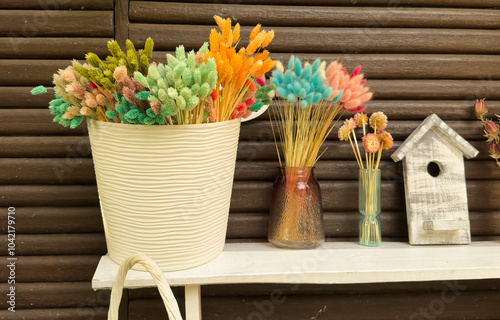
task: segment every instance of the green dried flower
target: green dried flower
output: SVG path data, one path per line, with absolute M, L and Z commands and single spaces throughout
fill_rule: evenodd
M 38 86 L 32 89 L 30 92 L 32 95 L 37 95 L 44 94 L 48 91 L 47 90 L 44 86 L 39 85 L 41 86 Z

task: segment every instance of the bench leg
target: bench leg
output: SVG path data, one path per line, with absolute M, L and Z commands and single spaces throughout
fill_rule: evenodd
M 201 289 L 200 285 L 190 285 L 185 287 L 185 300 L 186 316 L 186 320 L 202 320 L 201 309 Z

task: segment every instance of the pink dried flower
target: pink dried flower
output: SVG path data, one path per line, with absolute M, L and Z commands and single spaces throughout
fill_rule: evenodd
M 62 118 L 70 120 L 74 118 L 76 116 L 70 112 L 65 112 L 62 117 Z
M 129 102 L 134 104 L 135 98 L 136 100 L 134 92 L 127 86 L 123 88 L 123 93 L 122 91 L 124 98 Z
M 84 99 L 85 88 L 80 84 L 76 83 L 70 83 L 72 84 L 68 84 L 65 88 L 66 92 L 74 96 L 79 99 Z
M 217 120 L 217 113 L 215 108 L 213 108 L 211 112 L 209 114 L 209 122 L 216 122 Z
M 124 77 L 122 83 L 123 81 L 124 86 L 128 87 L 131 91 L 135 91 L 136 88 L 135 87 L 132 80 L 127 76 Z
M 368 87 L 364 87 L 365 81 L 361 73 L 361 67 L 359 66 L 349 75 L 346 70 L 340 63 L 333 61 L 326 70 L 326 84 L 332 87 L 332 95 L 330 96 L 330 100 L 338 96 L 343 89 L 343 92 L 340 101 L 342 108 L 350 112 L 358 112 L 363 111 L 366 107 L 364 104 L 372 98 L 373 94 L 370 92 Z
M 150 103 L 151 108 L 156 115 L 159 115 L 161 110 L 161 105 L 159 101 L 158 101 L 155 100 Z
M 345 126 L 349 131 L 349 133 L 353 131 L 356 127 L 356 121 L 352 117 L 350 118 L 345 120 L 343 126 Z
M 69 66 L 63 71 L 61 75 L 64 80 L 68 82 L 72 82 L 76 80 L 76 78 L 73 67 L 71 66 Z
M 384 131 L 382 131 L 377 134 L 377 136 L 381 142 L 381 146 L 383 150 L 387 150 L 393 147 L 393 139 L 392 135 L 388 132 Z
M 98 93 L 95 97 L 98 105 L 102 106 L 106 106 L 106 97 L 102 94 Z
M 477 98 L 474 106 L 476 114 L 480 116 L 488 112 L 485 105 L 484 99 L 478 100 Z
M 362 139 L 362 143 L 364 148 L 366 152 L 371 153 L 375 153 L 379 151 L 380 147 L 380 141 L 378 137 L 373 133 L 367 133 Z
M 265 86 L 265 77 L 264 75 L 258 78 L 255 78 L 256 83 L 262 87 Z
M 80 114 L 86 116 L 90 115 L 92 114 L 92 110 L 88 107 L 82 107 L 80 110 Z
M 489 120 L 485 122 L 484 122 L 483 126 L 486 133 L 490 134 L 494 134 L 498 129 L 498 128 L 495 124 L 495 123 Z
M 206 55 L 202 52 L 198 52 L 195 57 L 195 62 L 196 64 L 200 64 L 204 62 L 205 56 Z
M 206 111 L 210 114 L 212 112 L 213 108 L 213 103 L 214 101 L 212 97 L 211 96 L 207 96 L 205 99 L 205 106 L 204 106 Z
M 495 142 L 491 142 L 489 145 L 489 151 L 490 157 L 494 158 L 496 160 L 500 159 L 500 147 L 499 143 Z
M 118 66 L 114 71 L 113 76 L 117 82 L 123 82 L 124 79 L 127 75 L 127 68 L 124 66 Z
M 353 77 L 358 75 L 361 71 L 361 67 L 362 68 L 359 64 L 352 72 L 350 75 L 350 78 L 354 78 Z
M 246 106 L 248 107 L 252 106 L 255 102 L 256 101 L 254 97 L 251 97 L 251 98 L 245 101 Z
M 388 123 L 387 116 L 382 112 L 375 112 L 370 116 L 369 121 L 370 126 L 373 130 L 380 131 L 384 130 L 387 126 L 387 121 Z
M 366 114 L 362 113 L 356 113 L 354 117 L 355 122 L 356 120 L 357 127 L 359 127 L 361 128 L 367 124 L 368 124 L 368 118 Z
M 89 92 L 85 92 L 84 96 L 85 98 L 85 104 L 89 107 L 94 109 L 97 108 L 98 103 L 95 96 L 91 93 Z

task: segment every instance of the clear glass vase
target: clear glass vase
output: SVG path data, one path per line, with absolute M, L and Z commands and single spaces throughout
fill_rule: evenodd
M 359 240 L 361 245 L 373 247 L 381 245 L 381 229 L 379 220 L 377 218 L 381 211 L 381 182 L 380 169 L 360 169 L 359 174 L 359 210 L 363 217 L 359 224 Z
M 276 179 L 273 186 L 268 235 L 269 242 L 278 247 L 300 249 L 309 249 L 317 247 L 324 242 L 325 236 L 323 225 L 323 216 L 320 187 L 314 175 L 314 171 L 312 167 L 287 167 L 285 168 L 279 168 L 279 175 Z

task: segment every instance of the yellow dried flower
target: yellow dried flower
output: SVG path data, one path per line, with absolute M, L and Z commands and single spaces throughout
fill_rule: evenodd
M 369 122 L 370 126 L 373 130 L 380 131 L 384 130 L 387 126 L 387 116 L 382 112 L 374 112 L 370 117 Z
M 356 115 L 355 113 L 354 120 L 356 121 L 357 127 L 363 128 L 362 127 L 367 124 L 368 124 L 368 118 L 366 114 L 362 113 L 357 113 Z
M 347 141 L 349 140 L 349 136 L 351 132 L 351 131 L 348 126 L 344 125 L 342 126 L 341 126 L 338 132 L 338 136 L 340 141 Z

